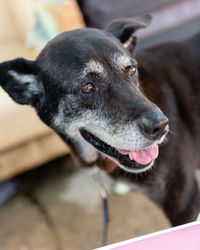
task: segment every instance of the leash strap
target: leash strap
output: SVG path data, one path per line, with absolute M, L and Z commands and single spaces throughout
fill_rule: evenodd
M 102 179 L 100 175 L 100 171 L 98 167 L 93 167 L 91 173 L 92 176 L 97 187 L 102 201 L 103 211 L 103 222 L 104 220 L 103 227 L 103 233 L 102 244 L 104 247 L 107 243 L 108 234 L 109 218 L 108 198 L 108 194 L 103 183 Z

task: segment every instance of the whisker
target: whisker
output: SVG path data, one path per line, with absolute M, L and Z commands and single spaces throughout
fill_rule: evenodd
M 166 137 L 165 136 L 163 143 L 167 143 L 168 142 L 168 138 Z
M 175 135 L 175 132 L 170 129 L 169 129 L 168 133 L 173 134 L 171 135 Z

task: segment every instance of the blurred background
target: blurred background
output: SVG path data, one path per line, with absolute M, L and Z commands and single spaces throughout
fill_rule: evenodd
M 90 170 L 81 169 L 73 163 L 70 157 L 68 148 L 53 132 L 42 123 L 30 107 L 18 105 L 11 100 L 0 87 L 0 222 L 0 250 L 25 250 L 90 249 L 101 246 L 103 224 L 101 202 L 97 189 L 90 175 Z M 28 59 L 34 59 L 48 41 L 62 31 L 86 27 L 104 28 L 113 19 L 123 17 L 130 17 L 147 13 L 152 13 L 154 20 L 149 28 L 136 32 L 139 38 L 138 51 L 147 47 L 167 41 L 184 39 L 198 32 L 200 25 L 200 0 L 194 0 L 67 0 L 0 0 L 0 62 L 18 57 L 24 57 Z M 101 174 L 110 196 L 109 200 L 111 219 L 108 238 L 108 242 L 112 243 L 160 230 L 170 226 L 165 217 L 159 209 L 142 195 L 128 189 L 123 183 L 114 183 L 103 172 Z

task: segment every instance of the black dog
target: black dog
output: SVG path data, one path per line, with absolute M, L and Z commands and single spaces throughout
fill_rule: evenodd
M 194 38 L 181 44 L 168 44 L 153 48 L 143 52 L 137 58 L 138 63 L 132 58 L 136 40 L 133 34 L 136 29 L 147 26 L 151 19 L 150 15 L 139 17 L 113 21 L 105 30 L 89 29 L 81 29 L 62 33 L 48 43 L 35 61 L 29 61 L 21 58 L 6 62 L 0 64 L 0 82 L 2 86 L 15 101 L 21 104 L 28 104 L 34 107 L 42 121 L 55 130 L 69 146 L 73 155 L 81 166 L 92 166 L 96 165 L 110 173 L 114 178 L 123 178 L 134 183 L 153 200 L 164 209 L 172 224 L 176 225 L 193 220 L 197 217 L 200 205 L 198 188 L 194 175 L 194 170 L 198 165 L 200 158 L 197 151 L 200 149 L 198 124 L 200 124 L 199 107 L 199 54 L 196 49 L 200 36 Z M 154 168 L 152 168 L 155 160 L 158 156 L 158 144 L 163 142 L 168 131 L 168 120 L 158 107 L 159 106 L 170 119 L 172 129 L 175 135 L 169 135 L 169 142 L 161 148 L 160 156 Z M 138 75 L 137 64 L 139 64 L 140 80 Z

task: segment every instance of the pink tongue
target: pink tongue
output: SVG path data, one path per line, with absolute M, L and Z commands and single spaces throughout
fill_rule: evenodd
M 151 147 L 146 149 L 140 150 L 123 150 L 117 149 L 118 152 L 122 154 L 126 155 L 130 153 L 133 159 L 133 160 L 142 165 L 146 165 L 157 158 L 159 153 L 158 146 L 157 144 L 156 144 Z

